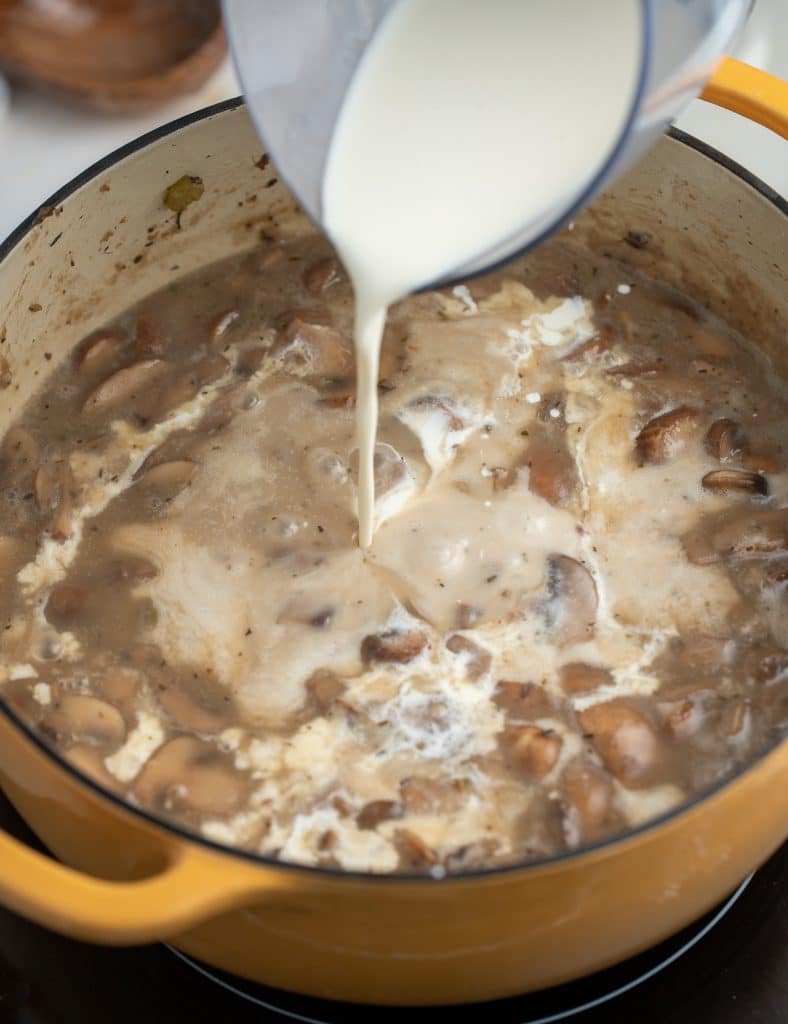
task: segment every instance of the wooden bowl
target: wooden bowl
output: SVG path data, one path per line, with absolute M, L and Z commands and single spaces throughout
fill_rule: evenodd
M 0 68 L 11 76 L 96 109 L 112 112 L 134 112 L 146 110 L 198 89 L 220 65 L 227 51 L 219 0 L 62 0 L 56 5 L 44 5 L 27 0 L 0 0 Z

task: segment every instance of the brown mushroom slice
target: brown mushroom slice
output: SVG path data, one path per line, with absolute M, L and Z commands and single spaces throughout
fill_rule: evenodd
M 416 658 L 425 648 L 427 644 L 427 635 L 419 630 L 408 630 L 392 629 L 376 634 L 371 634 L 364 637 L 361 646 L 361 658 L 366 663 L 373 662 L 396 663 L 404 664 Z
M 194 364 L 185 367 L 183 373 L 167 383 L 162 391 L 156 404 L 159 417 L 189 402 L 208 384 L 220 379 L 229 369 L 229 364 L 223 356 L 217 353 L 211 353 Z
M 73 499 L 72 494 L 73 478 L 69 464 L 65 461 L 61 461 L 57 466 L 58 489 L 57 505 L 50 529 L 52 537 L 60 542 L 71 538 L 73 526 Z
M 444 856 L 443 864 L 448 873 L 459 873 L 489 866 L 494 862 L 501 846 L 500 841 L 490 838 L 486 838 L 471 843 L 465 844 L 449 852 Z
M 327 257 L 310 264 L 304 271 L 302 280 L 307 291 L 311 294 L 317 296 L 328 290 L 331 286 L 339 281 L 341 277 L 340 269 L 338 261 L 331 257 Z
M 253 376 L 260 368 L 268 352 L 267 347 L 259 345 L 246 348 L 239 353 L 235 365 L 235 370 L 240 376 L 247 377 Z
M 244 805 L 249 789 L 248 780 L 233 768 L 229 758 L 209 743 L 192 737 L 182 736 L 170 740 L 157 749 L 144 766 L 134 782 L 133 793 L 142 806 L 186 818 L 223 817 L 234 813 Z
M 612 674 L 607 668 L 582 662 L 572 662 L 562 666 L 560 673 L 560 682 L 563 692 L 569 696 L 591 692 L 601 687 L 612 684 L 614 680 Z
M 574 494 L 577 484 L 577 475 L 575 463 L 563 440 L 553 442 L 544 439 L 531 442 L 522 463 L 529 468 L 528 484 L 530 491 L 556 507 L 564 507 Z
M 514 768 L 532 776 L 540 778 L 548 774 L 556 765 L 561 752 L 563 741 L 560 735 L 531 724 L 506 726 L 501 735 L 501 745 L 507 760 Z
M 287 371 L 298 376 L 314 379 L 344 380 L 352 377 L 354 365 L 353 351 L 346 338 L 333 327 L 304 322 L 296 318 L 278 332 L 277 338 L 271 351 L 272 355 L 279 360 Z
M 138 318 L 135 329 L 134 346 L 137 353 L 145 358 L 162 355 L 165 347 L 160 331 L 153 323 L 149 316 L 143 315 Z
M 44 611 L 47 621 L 59 630 L 69 629 L 87 613 L 91 596 L 91 592 L 85 587 L 79 584 L 73 583 L 67 579 L 58 582 L 51 589 Z
M 79 743 L 93 744 L 106 748 L 114 748 L 121 745 L 126 735 L 126 724 L 120 711 L 108 702 L 89 695 L 67 694 L 62 696 L 43 719 L 40 726 L 43 732 L 51 737 L 60 745 L 69 745 Z
M 597 834 L 605 824 L 609 822 L 614 810 L 614 789 L 611 777 L 602 769 L 592 763 L 576 760 L 569 765 L 563 775 L 562 782 L 564 813 L 564 834 L 568 847 L 573 848 Z
M 629 362 L 620 366 L 613 367 L 606 371 L 608 376 L 626 378 L 626 379 L 656 376 L 665 372 L 665 367 L 664 362 L 656 361 L 635 361 Z
M 328 712 L 346 690 L 346 684 L 334 673 L 327 669 L 319 669 L 312 673 L 305 683 L 305 687 L 308 697 L 322 713 Z
M 709 691 L 700 691 L 693 694 L 672 708 L 665 720 L 665 726 L 669 735 L 676 741 L 686 741 L 692 739 L 700 730 L 707 719 L 707 708 L 704 698 L 710 696 Z
M 167 368 L 167 364 L 158 358 L 141 360 L 116 371 L 95 388 L 83 405 L 83 413 L 88 416 L 99 416 L 114 409 L 119 405 L 145 395 L 151 386 L 161 378 Z
M 356 823 L 359 829 L 366 830 L 372 830 L 385 821 L 396 820 L 404 816 L 405 810 L 404 805 L 398 801 L 386 800 L 375 800 L 364 805 L 356 817 Z
M 88 337 L 79 347 L 76 357 L 76 361 L 80 374 L 87 376 L 105 372 L 117 360 L 125 346 L 125 337 L 120 330 L 113 328 L 107 328 L 99 331 Z
M 447 639 L 446 647 L 450 652 L 465 657 L 465 671 L 468 678 L 472 680 L 476 680 L 489 673 L 492 662 L 492 655 L 488 650 L 461 634 L 454 634 Z
M 469 780 L 463 778 L 449 779 L 435 779 L 424 776 L 414 775 L 400 781 L 400 799 L 408 813 L 419 815 L 439 813 L 448 813 L 460 809 L 466 802 L 471 785 Z
M 201 428 L 209 431 L 218 430 L 228 425 L 237 414 L 250 408 L 255 399 L 246 382 L 242 381 L 225 388 L 209 406 L 200 423 Z
M 98 747 L 87 744 L 78 743 L 68 749 L 65 753 L 65 757 L 78 771 L 103 787 L 113 790 L 118 789 L 118 780 L 114 778 L 104 765 L 105 751 Z
M 216 679 L 195 672 L 173 677 L 159 683 L 156 693 L 159 703 L 169 716 L 178 726 L 198 733 L 215 734 L 228 727 L 233 717 L 234 711 L 231 698 L 227 691 Z
M 695 434 L 699 425 L 701 414 L 699 410 L 688 406 L 680 406 L 652 418 L 642 429 L 635 439 L 635 451 L 638 464 L 661 464 L 680 453 Z
M 756 559 L 788 552 L 788 508 L 764 508 L 756 509 L 749 507 L 708 520 L 702 521 L 699 526 L 685 535 L 682 542 L 687 557 L 693 564 L 708 564 L 724 560 Z
M 133 476 L 133 480 L 137 480 L 155 466 L 165 462 L 176 461 L 182 458 L 184 448 L 188 445 L 191 435 L 185 431 L 179 431 L 172 435 L 151 451 L 148 454 Z
M 171 500 L 189 485 L 197 467 L 193 462 L 185 460 L 171 460 L 173 461 L 159 463 L 145 473 L 139 480 L 137 486 L 152 490 L 166 500 Z
M 273 326 L 279 331 L 288 327 L 292 322 L 297 320 L 305 324 L 325 326 L 331 325 L 332 319 L 330 311 L 325 307 L 297 307 L 283 310 L 273 319 Z
M 580 344 L 561 357 L 561 362 L 583 362 L 589 364 L 598 364 L 612 348 L 616 340 L 611 325 L 605 324 L 600 329 L 598 334 L 590 340 Z
M 746 470 L 725 469 L 712 471 L 704 475 L 701 482 L 704 490 L 714 493 L 726 495 L 737 494 L 767 496 L 769 490 L 767 481 L 761 474 Z
M 36 470 L 33 481 L 33 489 L 35 500 L 39 510 L 43 515 L 51 512 L 55 504 L 57 489 L 57 474 L 54 466 L 48 463 L 42 463 Z
M 740 424 L 730 418 L 721 418 L 712 423 L 705 436 L 705 449 L 711 456 L 721 462 L 733 461 L 749 451 L 748 441 Z
M 655 729 L 643 713 L 622 698 L 593 705 L 577 714 L 578 721 L 607 768 L 621 783 L 629 788 L 641 788 L 651 785 L 656 782 L 664 760 L 661 742 Z
M 240 312 L 236 309 L 232 308 L 219 313 L 213 320 L 209 328 L 210 344 L 215 347 L 223 343 L 226 336 L 233 326 L 240 319 Z
M 547 563 L 547 583 L 548 599 L 545 606 L 546 625 L 558 644 L 565 645 L 582 642 L 592 635 L 595 627 L 598 604 L 596 584 L 590 572 L 579 562 L 568 556 L 557 554 L 549 556 Z
M 492 701 L 511 718 L 531 720 L 545 716 L 551 712 L 552 706 L 545 690 L 541 685 L 530 682 L 525 683 L 501 680 L 497 685 Z
M 405 870 L 410 869 L 424 869 L 438 864 L 439 858 L 435 850 L 427 844 L 425 840 L 413 831 L 405 829 L 398 829 L 393 836 L 394 844 L 400 857 L 400 867 Z

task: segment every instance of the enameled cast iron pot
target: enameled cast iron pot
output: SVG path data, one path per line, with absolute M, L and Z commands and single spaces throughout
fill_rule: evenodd
M 0 700 L 0 785 L 59 862 L 46 858 L 0 832 L 0 903 L 68 935 L 111 945 L 165 940 L 202 961 L 270 985 L 343 1000 L 412 1004 L 484 1000 L 556 984 L 613 963 L 659 941 L 705 912 L 775 851 L 788 835 L 788 740 L 776 744 L 745 770 L 646 827 L 545 862 L 443 880 L 368 876 L 294 867 L 226 849 L 160 821 L 104 792 L 46 747 Z M 261 231 L 290 236 L 311 229 L 270 167 L 260 169 L 260 147 L 240 101 L 231 101 L 153 133 L 105 160 L 68 186 L 11 237 L 0 253 L 0 435 L 49 371 L 86 333 L 169 280 L 258 243 Z M 757 342 L 788 376 L 788 207 L 776 195 L 720 155 L 674 131 L 625 179 L 576 220 L 572 238 L 679 286 Z M 161 198 L 166 187 L 185 173 L 203 177 L 206 194 L 183 214 L 180 230 Z M 788 102 L 770 104 L 774 124 L 788 130 Z

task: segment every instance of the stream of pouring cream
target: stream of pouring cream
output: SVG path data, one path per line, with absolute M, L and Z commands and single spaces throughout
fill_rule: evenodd
M 387 306 L 493 248 L 549 210 L 566 211 L 615 146 L 631 106 L 640 66 L 641 8 L 640 0 L 606 0 L 602 8 L 585 0 L 484 0 L 401 0 L 391 10 L 362 59 L 342 107 L 328 157 L 323 192 L 324 224 L 352 279 L 356 301 L 358 492 L 359 545 L 370 546 L 375 526 L 374 464 L 379 356 Z

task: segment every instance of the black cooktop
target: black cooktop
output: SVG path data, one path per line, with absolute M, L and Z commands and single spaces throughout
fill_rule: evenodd
M 472 1018 L 503 1024 L 544 1024 L 565 1020 L 592 1024 L 788 1024 L 788 844 L 745 886 L 700 923 L 651 951 L 616 968 L 549 992 L 472 1007 Z M 408 1024 L 457 1022 L 457 1008 L 421 1010 L 371 1009 L 308 1000 L 236 982 L 227 975 L 211 978 L 164 946 L 111 950 L 66 940 L 0 909 L 0 1024 L 244 1024 L 293 1021 L 385 1024 L 407 1019 Z M 0 825 L 35 845 L 34 839 L 0 793 Z M 573 1007 L 590 1006 L 577 1015 L 566 1017 Z M 226 987 L 235 983 L 242 990 L 239 995 Z

